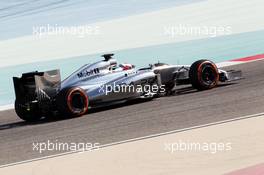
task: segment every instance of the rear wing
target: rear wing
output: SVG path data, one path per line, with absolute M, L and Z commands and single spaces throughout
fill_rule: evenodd
M 22 102 L 38 100 L 39 101 L 52 98 L 53 97 L 57 94 L 60 88 L 61 81 L 60 72 L 59 70 L 50 70 L 52 71 L 40 72 L 36 71 L 36 72 L 23 73 L 21 77 L 13 77 L 13 80 L 16 98 L 17 101 L 24 101 Z

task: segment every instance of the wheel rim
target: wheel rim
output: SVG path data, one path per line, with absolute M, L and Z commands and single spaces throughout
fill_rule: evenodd
M 73 88 L 75 89 L 70 90 L 68 94 L 67 103 L 69 109 L 72 114 L 77 115 L 82 115 L 87 112 L 88 108 L 88 98 L 86 94 L 82 89 L 78 88 Z
M 201 83 L 202 84 L 207 87 L 214 87 L 217 83 L 219 77 L 217 69 L 215 65 L 209 62 L 205 62 L 204 64 L 201 64 L 198 70 L 198 78 Z
M 211 66 L 207 65 L 202 69 L 202 75 L 201 79 L 204 83 L 205 84 L 209 86 L 210 85 L 216 81 L 216 76 L 215 72 L 212 68 Z

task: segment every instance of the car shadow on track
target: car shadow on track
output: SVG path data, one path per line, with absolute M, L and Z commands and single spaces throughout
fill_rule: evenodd
M 170 95 L 174 96 L 183 95 L 195 93 L 200 92 L 204 92 L 202 91 L 200 91 L 196 89 L 191 86 L 185 86 L 185 87 L 174 90 L 176 91 L 172 94 Z M 237 84 L 236 82 L 232 82 L 228 83 L 222 83 L 217 85 L 217 88 L 220 88 L 232 85 Z M 204 90 L 204 91 L 208 91 L 209 90 Z
M 43 123 L 45 121 L 40 120 L 42 121 L 34 122 L 27 122 L 23 121 L 10 123 L 5 124 L 1 124 L 0 127 L 0 131 L 3 130 L 5 130 L 15 128 L 21 127 L 29 125 L 34 125 Z
M 2 130 L 6 130 L 16 128 L 28 126 L 33 125 L 39 125 L 49 123 L 66 120 L 71 120 L 81 118 L 79 117 L 75 117 L 67 118 L 63 116 L 57 116 L 53 118 L 44 118 L 38 121 L 34 122 L 19 121 L 17 122 L 2 124 L 0 124 L 0 131 Z M 147 99 L 138 99 L 136 100 L 132 100 L 127 102 L 115 104 L 107 106 L 90 109 L 87 115 L 103 111 L 119 108 L 123 107 L 137 104 L 142 103 L 144 103 L 151 100 Z
M 78 117 L 71 118 L 67 118 L 60 116 L 58 116 L 54 118 L 42 119 L 40 121 L 34 122 L 28 122 L 22 121 L 4 124 L 1 124 L 0 127 L 0 131 L 14 128 L 22 127 L 32 125 L 39 125 L 54 122 L 66 120 L 70 120 L 80 118 Z M 145 103 L 151 101 L 151 99 L 135 99 L 137 100 L 133 100 L 122 103 L 114 104 L 102 107 L 99 107 L 92 109 L 89 110 L 88 115 L 91 114 L 104 111 L 125 107 L 142 103 Z M 199 91 L 190 86 L 185 86 L 187 87 L 180 88 L 175 91 L 176 92 L 168 96 L 174 96 L 190 94 L 199 92 Z M 220 88 L 232 85 L 238 83 L 233 82 L 231 83 L 219 84 L 217 88 Z

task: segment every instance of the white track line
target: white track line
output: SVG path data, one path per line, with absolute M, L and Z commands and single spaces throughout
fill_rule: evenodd
M 263 116 L 264 114 L 264 112 L 261 113 L 253 114 L 226 120 L 200 125 L 195 126 L 181 129 L 175 130 L 170 131 L 156 134 L 140 137 L 126 140 L 117 142 L 110 143 L 108 144 L 102 145 L 98 148 L 101 149 L 107 147 L 113 146 L 126 143 L 133 142 L 141 140 L 153 138 L 170 134 L 172 134 L 180 132 L 184 132 L 190 130 L 202 128 L 210 126 L 222 124 L 235 121 L 251 118 Z M 78 153 L 82 153 L 87 151 L 70 151 L 68 152 L 46 156 L 39 158 L 31 159 L 14 163 L 7 164 L 3 165 L 0 166 L 0 168 L 3 168 L 31 162 L 38 161 L 46 159 L 58 157 L 71 154 Z
M 220 68 L 231 66 L 242 64 L 253 62 L 263 60 L 264 58 L 263 56 L 263 58 L 255 59 L 256 60 L 244 61 L 231 61 L 233 60 L 229 61 L 226 61 L 218 63 L 216 63 L 217 67 Z
M 231 66 L 238 65 L 239 64 L 243 64 L 247 62 L 238 61 L 234 62 L 236 61 L 223 61 L 225 62 L 217 63 L 216 64 L 218 68 L 221 68 Z
M 0 111 L 4 111 L 12 109 L 14 109 L 14 104 L 10 104 L 6 105 L 0 106 Z

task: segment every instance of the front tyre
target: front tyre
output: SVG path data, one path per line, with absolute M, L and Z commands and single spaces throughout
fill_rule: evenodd
M 89 101 L 85 91 L 82 89 L 78 87 L 75 87 L 71 88 L 67 88 L 61 91 L 57 98 L 57 105 L 60 113 L 64 115 L 66 115 L 66 117 L 75 117 L 84 115 L 88 110 Z
M 42 117 L 39 111 L 38 104 L 36 103 L 21 103 L 16 100 L 15 103 L 15 111 L 19 118 L 20 118 L 25 121 L 30 122 L 34 122 L 39 121 Z
M 204 90 L 211 89 L 217 86 L 217 84 L 219 80 L 219 75 L 217 66 L 212 62 L 208 60 L 198 60 L 192 64 L 189 71 L 189 75 L 190 81 L 193 87 L 199 90 Z

